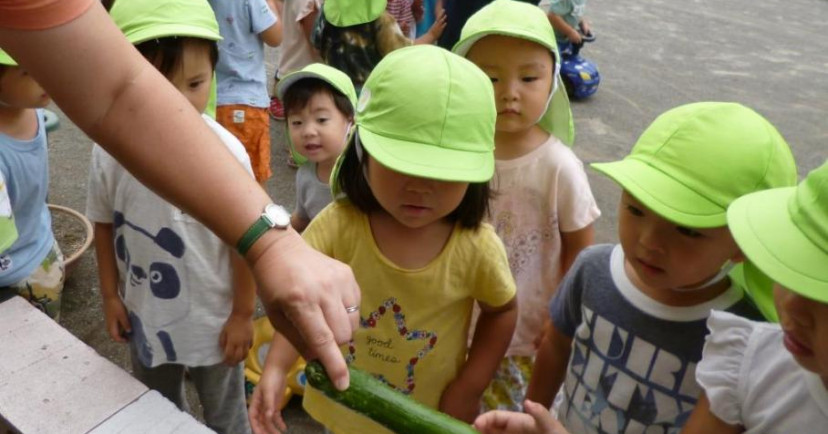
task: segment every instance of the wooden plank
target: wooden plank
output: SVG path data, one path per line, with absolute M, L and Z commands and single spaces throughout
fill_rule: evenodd
M 23 299 L 17 297 L 0 304 L 0 396 L 0 414 L 18 430 L 24 433 L 85 433 L 137 399 L 147 391 L 147 387 L 101 356 L 45 315 L 32 307 Z
M 188 414 L 180 411 L 176 406 L 166 399 L 156 391 L 150 390 L 134 402 L 91 431 L 90 434 L 136 434 L 141 433 L 164 434 L 187 434 L 212 433 L 215 432 L 201 424 Z

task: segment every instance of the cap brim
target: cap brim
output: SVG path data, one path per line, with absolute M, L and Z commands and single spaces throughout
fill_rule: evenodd
M 276 89 L 276 93 L 279 100 L 283 100 L 287 89 L 300 80 L 307 78 L 324 79 L 317 74 L 309 72 L 302 71 L 298 71 L 290 74 L 280 79 Z
M 223 38 L 217 33 L 199 26 L 193 26 L 185 24 L 170 24 L 168 25 L 157 25 L 144 29 L 139 30 L 125 35 L 131 44 L 138 44 L 149 40 L 171 36 L 200 38 L 214 41 L 218 41 Z
M 729 208 L 727 214 L 730 230 L 742 251 L 755 266 L 775 282 L 810 299 L 828 304 L 828 253 L 808 239 L 791 219 L 787 204 L 794 196 L 796 187 L 789 187 L 762 191 L 742 197 L 733 202 Z
M 17 66 L 18 64 L 7 53 L 1 50 L 0 51 L 0 65 L 13 66 Z
M 382 165 L 392 170 L 412 176 L 452 182 L 468 182 L 473 183 L 488 182 L 494 174 L 494 157 L 492 151 L 482 152 L 473 152 L 449 149 L 441 147 L 418 143 L 414 143 L 378 135 L 360 126 L 358 132 L 360 140 L 367 152 Z
M 627 156 L 624 160 L 608 163 L 593 163 L 592 168 L 610 177 L 619 184 L 630 194 L 658 215 L 679 225 L 694 228 L 704 228 L 721 227 L 727 225 L 726 210 L 662 172 L 643 162 Z

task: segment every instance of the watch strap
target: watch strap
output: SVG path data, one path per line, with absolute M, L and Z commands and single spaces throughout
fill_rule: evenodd
M 273 225 L 265 215 L 263 215 L 256 220 L 240 238 L 236 245 L 237 251 L 244 257 L 254 243 L 267 231 L 273 227 Z

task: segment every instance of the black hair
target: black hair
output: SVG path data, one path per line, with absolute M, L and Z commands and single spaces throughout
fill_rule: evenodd
M 300 110 L 305 107 L 313 96 L 321 92 L 325 92 L 331 96 L 336 107 L 341 114 L 349 119 L 353 119 L 354 115 L 354 108 L 350 100 L 343 94 L 329 83 L 321 79 L 308 77 L 301 79 L 290 85 L 284 95 L 283 102 L 286 118 L 291 111 Z
M 360 161 L 357 155 L 355 143 L 356 137 L 353 137 L 342 157 L 343 161 L 336 182 L 340 189 L 347 197 L 350 202 L 362 212 L 366 214 L 383 210 L 381 206 L 374 196 L 365 176 L 368 169 L 368 163 L 367 152 L 363 153 L 363 157 Z M 491 194 L 489 182 L 470 183 L 466 192 L 458 207 L 445 217 L 452 223 L 459 223 L 463 228 L 477 229 L 489 213 L 489 205 Z
M 101 0 L 101 2 L 103 6 L 107 12 L 110 11 L 113 5 L 115 0 Z
M 7 68 L 11 65 L 6 65 L 0 64 L 0 78 L 2 78 L 5 73 L 9 68 Z
M 218 60 L 218 47 L 216 42 L 202 38 L 190 37 L 181 37 L 171 36 L 154 39 L 139 43 L 135 46 L 143 56 L 158 69 L 161 74 L 168 77 L 176 70 L 182 66 L 184 47 L 188 44 L 193 44 L 203 46 L 209 48 L 209 55 L 213 70 Z

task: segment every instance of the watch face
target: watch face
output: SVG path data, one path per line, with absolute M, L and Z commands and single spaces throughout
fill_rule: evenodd
M 290 225 L 290 214 L 282 207 L 278 205 L 274 204 L 269 204 L 265 209 L 264 213 L 271 222 L 273 222 L 273 227 L 281 228 L 285 228 Z

